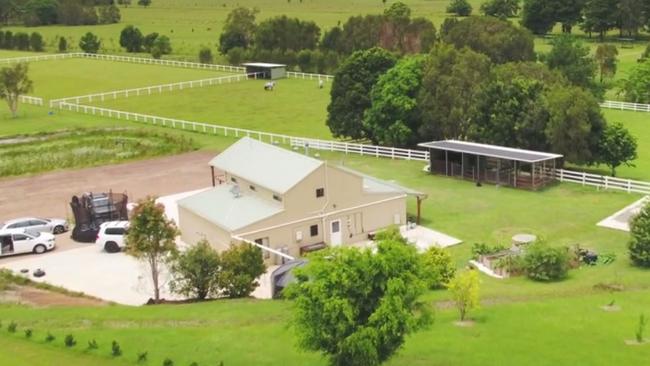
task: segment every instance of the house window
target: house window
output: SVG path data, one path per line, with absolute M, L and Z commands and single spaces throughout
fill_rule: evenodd
M 231 181 L 234 183 L 237 183 L 237 179 L 235 177 L 231 177 Z
M 277 201 L 282 202 L 282 199 L 279 195 L 275 194 L 273 195 L 273 199 Z
M 318 235 L 318 225 L 311 225 L 310 228 L 310 235 L 313 237 Z
M 251 185 L 249 187 L 251 191 L 256 191 L 256 190 L 255 186 Z
M 324 188 L 317 188 L 316 191 L 316 196 L 317 198 L 324 197 Z

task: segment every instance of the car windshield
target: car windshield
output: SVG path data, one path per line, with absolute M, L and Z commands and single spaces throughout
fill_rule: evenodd
M 25 233 L 35 238 L 39 237 L 41 234 L 40 232 L 32 230 L 25 230 Z

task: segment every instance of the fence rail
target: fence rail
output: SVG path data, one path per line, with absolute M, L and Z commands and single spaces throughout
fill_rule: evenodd
M 137 57 L 115 55 L 82 53 L 78 53 L 79 56 L 85 58 L 105 60 L 134 63 L 149 64 L 187 68 L 212 70 L 232 72 L 246 72 L 244 67 L 226 65 L 208 64 L 194 62 L 160 59 Z
M 20 95 L 18 100 L 22 103 L 35 105 L 42 106 L 44 105 L 44 99 L 39 97 L 28 96 L 24 95 Z
M 650 104 L 643 104 L 626 102 L 612 101 L 605 101 L 599 105 L 603 108 L 634 111 L 643 112 L 650 112 Z
M 0 58 L 0 64 L 8 64 L 24 62 L 47 61 L 52 60 L 56 60 L 79 57 L 79 53 L 65 53 L 61 54 L 49 54 L 33 56 L 26 56 L 7 58 Z
M 150 95 L 153 93 L 160 93 L 168 91 L 181 90 L 191 88 L 218 85 L 226 83 L 238 82 L 250 78 L 256 78 L 262 73 L 252 73 L 248 74 L 239 74 L 196 80 L 157 85 L 98 93 L 51 100 L 50 107 L 54 107 L 58 104 L 64 102 L 73 102 L 77 104 L 84 102 L 103 101 L 107 98 L 112 99 L 116 99 L 120 97 L 128 98 L 133 96 Z
M 592 186 L 601 189 L 608 189 L 621 190 L 630 193 L 650 194 L 650 182 L 637 181 L 637 180 L 624 179 L 581 172 L 560 169 L 556 169 L 556 178 L 562 182 L 569 182 L 581 184 L 587 186 Z
M 288 71 L 286 74 L 288 78 L 308 79 L 309 80 L 324 80 L 329 81 L 334 79 L 334 75 L 320 74 L 307 73 L 299 72 L 294 72 Z

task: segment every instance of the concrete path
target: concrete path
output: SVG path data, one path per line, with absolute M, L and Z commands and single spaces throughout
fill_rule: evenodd
M 596 224 L 599 226 L 619 230 L 630 232 L 630 222 L 633 217 L 638 214 L 645 204 L 650 203 L 650 196 L 646 196 L 639 200 L 624 208 L 603 220 Z

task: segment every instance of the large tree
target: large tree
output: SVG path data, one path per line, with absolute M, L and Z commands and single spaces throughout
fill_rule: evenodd
M 557 70 L 563 74 L 572 84 L 585 88 L 594 88 L 594 83 L 593 79 L 596 69 L 596 64 L 590 53 L 589 47 L 585 45 L 576 38 L 570 35 L 562 35 L 553 40 L 552 47 L 549 53 L 545 55 L 544 59 L 549 68 Z
M 255 22 L 256 14 L 260 11 L 255 8 L 237 7 L 230 12 L 227 17 L 219 39 L 219 52 L 224 55 L 228 53 L 229 50 L 236 47 L 240 47 L 245 49 L 251 46 L 253 42 L 255 33 L 257 27 Z
M 525 0 L 523 5 L 521 17 L 522 17 L 521 24 L 535 34 L 542 35 L 550 32 L 557 21 L 555 12 L 555 8 L 550 6 L 553 1 L 545 0 Z
M 293 323 L 301 348 L 320 352 L 328 358 L 330 366 L 374 366 L 385 362 L 402 346 L 406 337 L 430 323 L 429 311 L 420 299 L 426 288 L 423 278 L 422 263 L 414 247 L 395 235 L 378 240 L 376 253 L 356 248 L 332 248 L 312 256 L 308 265 L 296 271 L 297 283 L 290 286 L 286 291 L 287 295 L 294 300 L 295 309 Z
M 621 81 L 621 88 L 619 93 L 623 95 L 626 101 L 637 103 L 650 103 L 650 58 L 647 58 L 642 62 L 634 66 L 629 73 L 627 78 Z
M 279 50 L 283 52 L 290 50 L 297 52 L 303 49 L 315 49 L 318 43 L 320 36 L 320 28 L 312 21 L 304 21 L 297 18 L 290 18 L 285 15 L 282 15 L 262 21 L 257 27 L 255 33 L 255 46 L 257 49 L 270 50 Z
M 142 50 L 143 40 L 143 36 L 140 30 L 132 25 L 128 25 L 122 30 L 120 34 L 120 38 L 119 42 L 121 47 L 125 48 L 127 52 L 139 52 Z
M 419 135 L 419 129 L 422 123 L 422 116 L 416 99 L 422 82 L 422 68 L 424 61 L 423 57 L 418 57 L 403 58 L 391 69 L 385 74 L 380 77 L 376 85 L 372 88 L 371 97 L 371 107 L 366 110 L 364 117 L 364 128 L 368 133 L 368 137 L 376 144 L 391 146 L 411 146 L 420 140 Z
M 148 197 L 138 202 L 131 217 L 129 230 L 126 239 L 126 253 L 131 256 L 146 263 L 150 272 L 153 288 L 154 301 L 159 303 L 161 286 L 160 281 L 160 276 L 164 269 L 165 264 L 169 262 L 177 253 L 177 249 L 175 239 L 179 233 L 174 222 L 166 217 L 164 206 L 156 202 L 154 197 Z
M 586 33 L 597 33 L 602 41 L 609 30 L 617 26 L 618 18 L 618 0 L 586 0 L 583 11 L 583 20 L 581 27 Z
M 513 61 L 531 61 L 535 59 L 533 36 L 527 29 L 516 26 L 506 21 L 500 20 L 496 18 L 483 16 L 481 17 L 469 17 L 460 21 L 451 28 L 444 37 L 445 41 L 454 45 L 458 48 L 469 47 L 475 51 L 483 53 L 489 56 L 492 61 L 496 63 L 503 63 Z
M 481 12 L 485 15 L 505 19 L 516 16 L 520 9 L 520 0 L 486 0 L 481 6 Z
M 637 142 L 635 137 L 620 123 L 613 123 L 606 127 L 600 142 L 600 161 L 610 167 L 612 176 L 616 176 L 616 168 L 621 165 L 633 166 L 635 165 L 631 162 L 637 158 Z
M 650 3 L 646 0 L 618 0 L 618 25 L 620 29 L 620 33 L 622 36 L 633 37 L 637 37 L 639 29 L 643 28 L 646 21 L 644 11 L 643 12 L 644 5 Z
M 86 53 L 97 53 L 101 45 L 101 42 L 97 36 L 90 32 L 88 32 L 83 36 L 82 36 L 79 42 L 79 47 Z
M 33 82 L 28 76 L 28 64 L 24 63 L 18 63 L 12 66 L 0 69 L 0 98 L 5 99 L 7 102 L 13 117 L 17 117 L 17 110 L 20 96 L 30 92 L 33 90 Z
M 363 122 L 364 112 L 371 106 L 370 92 L 380 76 L 395 65 L 396 61 L 395 55 L 381 48 L 373 48 L 368 50 L 358 51 L 349 56 L 340 66 L 335 75 L 331 90 L 331 99 L 327 109 L 328 111 L 327 124 L 334 136 L 339 137 L 348 137 L 356 139 L 366 137 Z
M 491 65 L 489 58 L 486 56 L 466 48 L 458 50 L 449 45 L 442 44 L 435 47 L 427 57 L 424 64 L 422 86 L 417 98 L 419 109 L 422 115 L 422 125 L 420 129 L 421 140 L 450 139 L 467 139 L 469 128 L 473 121 L 480 86 L 488 78 Z

